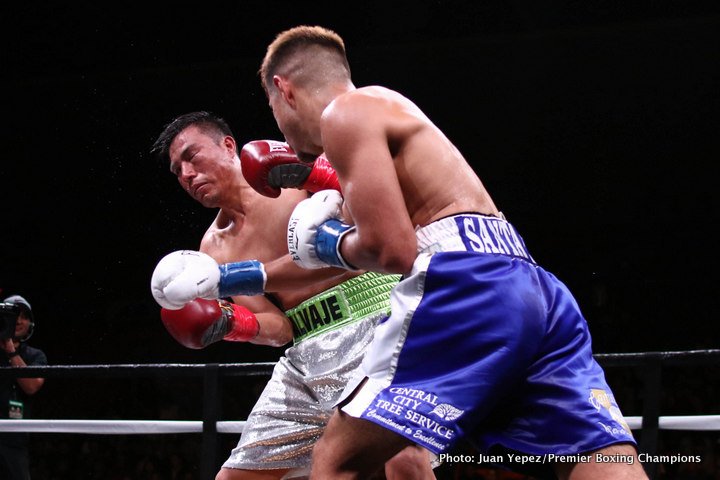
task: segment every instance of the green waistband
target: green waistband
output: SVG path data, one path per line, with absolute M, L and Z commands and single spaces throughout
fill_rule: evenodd
M 296 307 L 285 312 L 293 325 L 295 345 L 301 341 L 321 333 L 361 319 L 371 315 L 384 314 L 390 314 L 390 291 L 399 281 L 401 275 L 387 275 L 369 272 L 350 279 L 307 300 Z

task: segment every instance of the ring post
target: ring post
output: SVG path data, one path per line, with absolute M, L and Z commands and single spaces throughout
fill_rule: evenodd
M 204 480 L 213 480 L 217 471 L 217 452 L 218 448 L 217 421 L 219 420 L 220 400 L 219 367 L 217 363 L 205 365 L 203 377 L 203 388 L 204 392 L 203 405 L 203 419 L 202 442 L 201 449 L 202 453 L 201 462 L 201 478 Z
M 642 426 L 640 443 L 639 448 L 640 452 L 655 455 L 657 451 L 657 443 L 659 431 L 659 421 L 660 407 L 662 392 L 661 380 L 662 374 L 662 359 L 658 356 L 650 357 L 643 368 L 644 372 L 644 396 L 642 418 Z M 646 462 L 643 466 L 649 478 L 652 480 L 656 478 L 657 470 L 657 464 L 654 462 Z

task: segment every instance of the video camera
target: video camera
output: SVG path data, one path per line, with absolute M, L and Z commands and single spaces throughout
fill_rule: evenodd
M 13 337 L 15 333 L 15 328 L 18 317 L 22 311 L 23 306 L 15 303 L 0 302 L 0 340 L 6 340 Z

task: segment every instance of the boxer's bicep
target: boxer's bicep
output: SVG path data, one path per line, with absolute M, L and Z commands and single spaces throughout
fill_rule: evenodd
M 327 158 L 337 171 L 346 203 L 346 208 L 352 218 L 348 219 L 358 227 L 357 235 L 348 236 L 342 247 L 343 255 L 347 261 L 362 268 L 390 272 L 402 272 L 411 264 L 415 254 L 415 243 L 414 229 L 407 210 L 389 144 L 386 125 L 382 119 L 390 113 L 375 105 L 362 104 L 353 110 L 343 112 L 338 109 L 323 119 L 323 140 Z

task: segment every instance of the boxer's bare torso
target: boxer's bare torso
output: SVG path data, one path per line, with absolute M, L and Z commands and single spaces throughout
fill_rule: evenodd
M 213 223 L 204 235 L 201 245 L 201 250 L 210 255 L 220 264 L 234 262 L 245 259 L 256 259 L 267 264 L 274 260 L 278 260 L 288 256 L 287 243 L 285 234 L 289 217 L 296 204 L 307 197 L 306 192 L 286 190 L 277 199 L 269 199 L 258 194 L 248 186 L 243 196 L 248 197 L 242 202 L 245 207 L 241 210 L 221 209 Z M 306 277 L 306 286 L 282 291 L 268 293 L 274 297 L 284 309 L 292 308 L 306 299 L 358 274 L 357 272 L 344 272 L 334 277 L 329 270 L 301 271 Z M 297 270 L 288 257 L 287 261 L 288 269 Z

